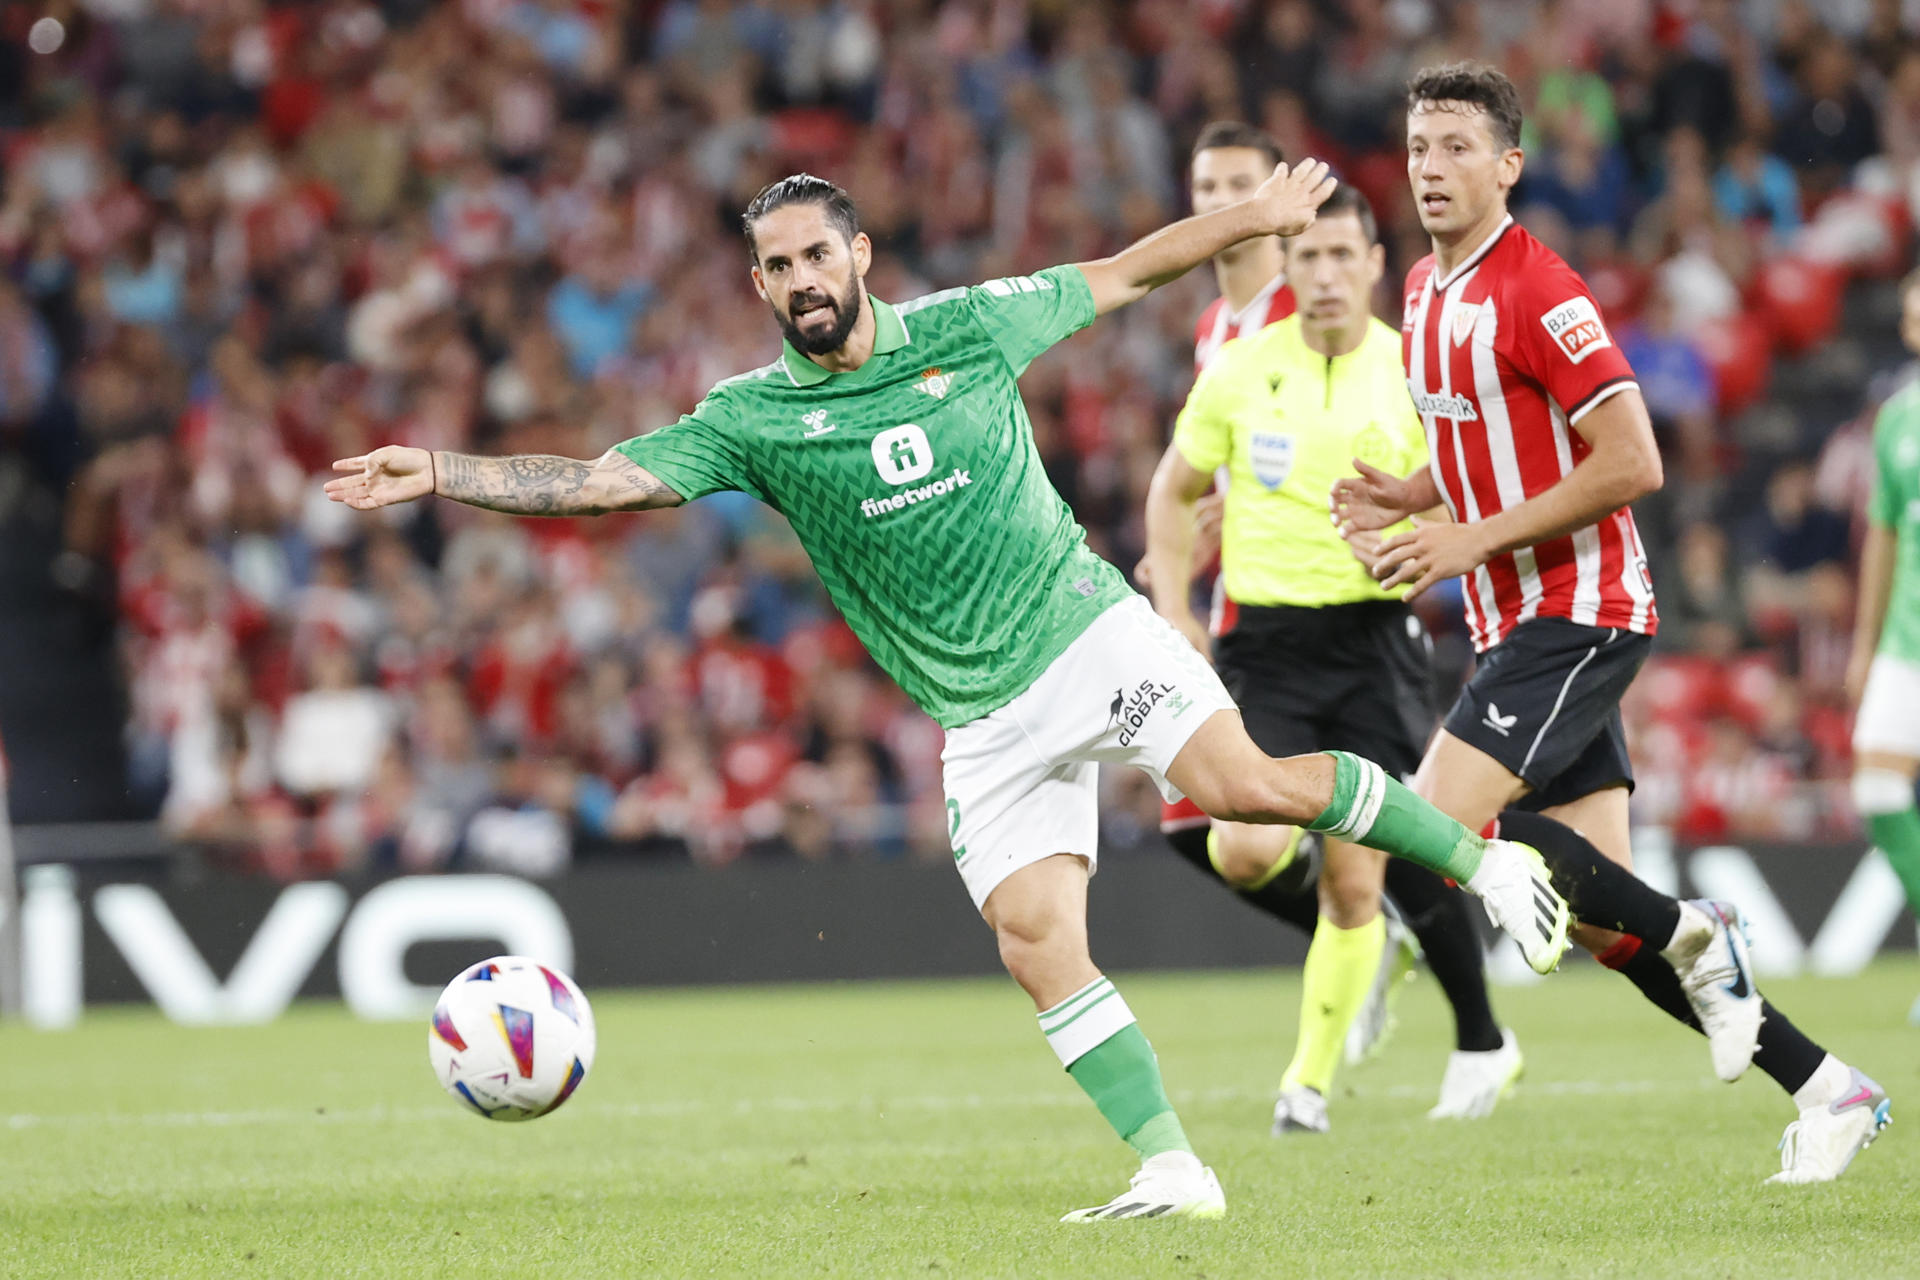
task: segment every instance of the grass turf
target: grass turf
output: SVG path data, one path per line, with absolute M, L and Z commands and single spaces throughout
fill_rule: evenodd
M 307 1005 L 265 1028 L 182 1030 L 147 1009 L 94 1013 L 72 1033 L 3 1032 L 11 1091 L 0 1120 L 0 1275 L 11 1276 L 1233 1276 L 1894 1276 L 1920 1273 L 1920 1150 L 1897 1122 L 1837 1185 L 1762 1188 L 1791 1106 L 1757 1070 L 1732 1087 L 1713 1081 L 1704 1044 L 1646 1008 L 1627 984 L 1584 964 L 1537 987 L 1496 993 L 1528 1056 L 1527 1079 L 1488 1121 L 1438 1124 L 1424 1120 L 1449 1044 L 1445 1011 L 1429 979 L 1403 997 L 1399 1034 L 1382 1061 L 1342 1076 L 1330 1138 L 1268 1138 L 1269 1091 L 1290 1046 L 1295 974 L 1122 975 L 1119 983 L 1155 1044 L 1189 1132 L 1229 1191 L 1227 1221 L 1057 1226 L 1057 1214 L 1119 1192 L 1135 1163 L 1048 1054 L 1021 996 L 1005 981 L 594 994 L 601 1043 L 596 1070 L 565 1109 L 532 1125 L 486 1124 L 441 1095 L 425 1064 L 424 1026 L 358 1024 L 333 1005 Z M 1911 961 L 1881 965 L 1855 981 L 1776 982 L 1769 993 L 1813 1034 L 1877 1077 L 1900 1104 L 1920 1100 L 1919 1034 L 1903 1022 L 1920 977 Z

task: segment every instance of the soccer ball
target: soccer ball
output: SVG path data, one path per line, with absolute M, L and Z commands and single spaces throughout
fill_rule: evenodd
M 437 1080 L 451 1096 L 490 1120 L 516 1121 L 538 1118 L 555 1110 L 575 1092 L 591 1068 L 596 1048 L 595 1024 L 587 999 L 570 977 L 526 957 L 502 956 L 481 962 L 465 970 L 448 985 L 434 1008 L 428 1034 L 429 1059 Z

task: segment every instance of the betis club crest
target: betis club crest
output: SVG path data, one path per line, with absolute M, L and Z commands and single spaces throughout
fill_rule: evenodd
M 924 370 L 921 375 L 922 381 L 917 387 L 918 390 L 937 399 L 944 399 L 951 386 L 954 374 L 944 373 L 938 366 Z

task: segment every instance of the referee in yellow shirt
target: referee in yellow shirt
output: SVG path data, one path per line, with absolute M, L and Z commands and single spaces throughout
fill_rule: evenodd
M 1371 210 L 1356 189 L 1342 185 L 1321 209 L 1313 228 L 1285 244 L 1285 270 L 1301 310 L 1226 346 L 1199 377 L 1155 476 L 1148 501 L 1146 573 L 1155 608 L 1214 660 L 1257 745 L 1278 757 L 1336 748 L 1357 752 L 1407 777 L 1416 769 L 1435 722 L 1429 642 L 1397 591 L 1383 591 L 1328 518 L 1329 492 L 1357 457 L 1391 474 L 1408 474 L 1427 462 L 1426 438 L 1404 382 L 1400 334 L 1371 316 L 1370 299 L 1385 267 Z M 1319 882 L 1320 913 L 1304 970 L 1299 1037 L 1274 1112 L 1274 1133 L 1327 1131 L 1327 1095 L 1347 1032 L 1380 968 L 1386 931 L 1380 903 L 1389 859 L 1368 848 L 1328 839 Z M 1518 1050 L 1493 1019 L 1485 988 L 1479 937 L 1464 896 L 1410 863 L 1393 874 L 1392 894 L 1456 1010 L 1457 1050 L 1449 1062 L 1435 1117 L 1485 1115 L 1519 1071 Z M 1301 833 L 1286 827 L 1215 823 L 1208 846 L 1221 877 L 1241 888 L 1259 885 L 1293 858 Z M 1222 466 L 1228 473 L 1220 552 L 1224 594 L 1212 640 L 1193 612 L 1189 588 L 1197 504 Z

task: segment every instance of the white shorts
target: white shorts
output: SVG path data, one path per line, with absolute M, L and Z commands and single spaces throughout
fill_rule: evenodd
M 1920 665 L 1882 653 L 1873 659 L 1855 723 L 1853 746 L 1855 753 L 1878 751 L 1920 758 Z
M 1098 857 L 1098 762 L 1126 764 L 1145 769 L 1168 800 L 1181 798 L 1164 773 L 1195 731 L 1216 712 L 1236 706 L 1212 668 L 1180 633 L 1155 613 L 1144 598 L 1135 594 L 1104 611 L 1023 693 L 1003 707 L 948 732 L 942 758 L 950 838 L 959 871 L 977 908 L 1012 873 L 1044 858 L 1066 852 L 1084 857 L 1091 873 Z

